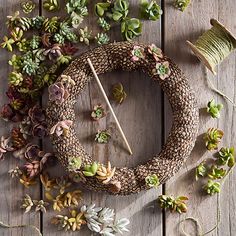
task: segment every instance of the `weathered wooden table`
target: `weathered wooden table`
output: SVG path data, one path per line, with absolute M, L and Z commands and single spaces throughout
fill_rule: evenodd
M 115 82 L 122 81 L 129 96 L 122 106 L 113 106 L 134 152 L 133 158 L 125 152 L 125 147 L 116 129 L 114 121 L 110 115 L 98 123 L 89 121 L 87 115 L 93 105 L 104 102 L 96 84 L 93 80 L 79 99 L 77 104 L 78 124 L 78 134 L 85 146 L 87 151 L 101 161 L 111 160 L 116 166 L 133 166 L 146 161 L 146 158 L 161 150 L 171 125 L 171 112 L 168 102 L 157 84 L 139 73 L 124 73 L 116 72 L 100 77 L 107 92 Z M 199 136 L 210 127 L 218 127 L 224 130 L 223 146 L 236 146 L 236 125 L 235 108 L 220 98 L 209 89 L 204 75 L 205 71 L 203 66 L 191 53 L 185 42 L 187 40 L 194 41 L 204 31 L 210 27 L 210 18 L 216 18 L 224 24 L 236 34 L 236 13 L 234 0 L 194 0 L 187 10 L 183 13 L 172 7 L 172 0 L 160 1 L 164 13 L 160 21 L 155 22 L 145 21 L 143 27 L 143 35 L 137 40 L 156 44 L 183 69 L 196 93 L 199 108 L 205 107 L 207 103 L 212 97 L 224 104 L 224 109 L 221 118 L 217 120 L 210 118 L 200 111 L 200 125 Z M 216 224 L 217 210 L 217 196 L 208 197 L 201 192 L 201 183 L 194 181 L 194 169 L 196 165 L 211 154 L 205 150 L 201 136 L 197 141 L 192 154 L 185 165 L 179 173 L 167 183 L 156 190 L 152 190 L 135 195 L 124 197 L 115 197 L 100 193 L 84 191 L 84 203 L 88 204 L 93 203 L 103 206 L 115 208 L 119 216 L 128 217 L 131 221 L 130 232 L 125 235 L 136 236 L 176 236 L 181 235 L 178 224 L 186 215 L 171 214 L 162 212 L 157 206 L 156 200 L 158 195 L 162 194 L 185 195 L 189 197 L 187 216 L 197 217 L 203 223 L 205 231 L 211 228 Z M 28 190 L 9 177 L 8 170 L 18 165 L 19 161 L 10 157 L 0 164 L 0 175 L 1 179 L 0 194 L 0 221 L 11 224 L 33 224 L 40 228 L 44 236 L 63 235 L 70 235 L 69 233 L 59 232 L 55 227 L 50 225 L 50 218 L 57 213 L 50 211 L 46 214 L 40 213 L 34 213 L 26 214 L 19 208 L 20 200 L 26 193 L 30 193 L 35 200 L 44 196 L 41 186 Z M 232 173 L 224 185 L 219 203 L 221 207 L 221 221 L 217 229 L 209 235 L 227 236 L 236 234 L 236 216 L 235 212 L 236 190 L 235 185 L 236 173 Z M 214 77 L 208 73 L 214 84 L 236 101 L 236 53 L 232 53 L 218 68 L 218 75 Z M 0 17 L 1 36 L 6 33 L 5 21 L 7 15 L 12 14 L 19 9 L 19 0 L 0 0 Z M 7 63 L 10 54 L 1 49 L 1 63 L 0 72 L 1 82 L 0 86 L 1 104 L 6 101 L 7 75 L 10 69 Z M 108 145 L 97 145 L 91 142 L 90 138 L 96 131 L 108 127 L 113 129 L 115 134 L 112 142 Z M 21 229 L 6 229 L 0 228 L 0 235 L 35 235 L 31 230 Z M 95 16 L 90 15 L 86 22 L 90 28 L 96 32 Z M 6 134 L 10 127 L 8 123 L 0 120 L 0 134 Z M 112 39 L 120 40 L 119 28 L 115 28 L 109 33 Z M 37 10 L 33 11 L 33 15 L 43 14 L 48 15 L 41 7 L 43 2 L 39 0 Z M 137 16 L 137 0 L 132 0 L 132 15 Z M 184 227 L 192 235 L 196 235 L 193 225 L 189 224 Z M 77 235 L 91 235 L 90 231 L 82 229 Z M 42 148 L 51 148 L 45 139 L 42 144 Z M 63 173 L 60 167 L 56 167 L 51 172 Z M 90 1 L 90 11 L 93 11 L 92 1 Z M 46 98 L 42 98 L 43 104 L 46 105 Z

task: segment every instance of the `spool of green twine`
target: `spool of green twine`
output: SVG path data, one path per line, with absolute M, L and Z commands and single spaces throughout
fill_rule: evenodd
M 215 19 L 211 19 L 210 22 L 212 26 L 212 28 L 207 31 L 200 36 L 194 44 L 188 41 L 187 42 L 193 52 L 204 64 L 213 74 L 216 74 L 216 66 L 220 64 L 236 47 L 236 38 L 232 35 L 230 31 L 226 29 L 224 25 L 223 25 Z

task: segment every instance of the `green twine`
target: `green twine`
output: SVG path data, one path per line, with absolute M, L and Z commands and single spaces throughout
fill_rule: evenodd
M 37 226 L 31 225 L 23 225 L 25 224 L 19 225 L 10 225 L 6 224 L 1 221 L 0 222 L 0 226 L 6 228 L 30 228 L 34 229 L 37 233 L 38 236 L 42 236 L 41 232 L 40 232 L 39 228 L 35 227 Z
M 236 47 L 236 40 L 234 36 L 221 24 L 216 20 L 215 19 L 211 19 L 212 28 L 207 31 L 200 36 L 195 43 L 196 44 L 191 44 L 191 43 L 187 41 L 190 46 L 197 57 L 199 57 L 210 70 L 215 74 L 216 74 L 215 70 L 216 66 L 220 64 Z

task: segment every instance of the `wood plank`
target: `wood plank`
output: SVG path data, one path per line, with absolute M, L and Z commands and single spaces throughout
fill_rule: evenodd
M 111 88 L 114 83 L 121 82 L 124 86 L 128 96 L 127 100 L 121 105 L 112 104 L 122 126 L 134 152 L 133 157 L 130 157 L 127 152 L 120 136 L 116 129 L 114 121 L 109 114 L 99 122 L 92 122 L 89 117 L 91 111 L 93 106 L 100 103 L 105 104 L 101 94 L 99 91 L 95 81 L 92 81 L 79 97 L 76 107 L 76 112 L 78 119 L 76 123 L 79 137 L 87 152 L 93 155 L 95 159 L 105 163 L 109 160 L 116 166 L 135 166 L 146 161 L 150 157 L 161 150 L 162 122 L 161 118 L 162 102 L 161 92 L 159 86 L 145 76 L 139 73 L 114 72 L 100 76 L 101 81 L 107 93 L 110 94 Z M 158 236 L 162 235 L 162 215 L 161 211 L 157 209 L 155 200 L 161 192 L 161 186 L 158 190 L 151 190 L 145 193 L 124 197 L 118 197 L 112 196 L 102 193 L 95 193 L 84 190 L 84 203 L 87 204 L 95 203 L 99 206 L 105 206 L 115 208 L 119 217 L 128 217 L 131 221 L 130 227 L 130 232 L 124 235 L 143 235 Z M 138 39 L 140 41 L 156 43 L 160 47 L 161 41 L 161 21 L 154 22 L 146 21 L 144 23 L 143 36 Z M 93 139 L 97 129 L 111 128 L 112 132 L 112 139 L 108 146 L 94 143 Z M 44 215 L 43 231 L 46 236 L 54 236 L 58 234 L 54 226 L 48 224 L 51 213 Z M 91 15 L 83 22 L 95 33 L 99 32 L 96 23 L 96 17 Z M 121 39 L 118 26 L 110 31 L 110 39 L 118 41 Z M 131 16 L 137 16 L 137 1 L 131 0 Z M 87 230 L 83 230 L 79 233 L 84 236 L 92 234 Z M 89 11 L 93 12 L 93 4 L 90 4 Z M 80 52 L 88 48 L 80 47 Z
M 205 107 L 208 101 L 213 98 L 223 103 L 225 106 L 222 116 L 219 120 L 212 119 L 200 109 L 200 124 L 199 135 L 203 133 L 210 127 L 219 127 L 225 131 L 225 135 L 222 145 L 235 145 L 235 141 L 232 140 L 235 135 L 235 115 L 231 105 L 229 105 L 211 91 L 207 85 L 204 73 L 204 68 L 190 52 L 185 42 L 187 39 L 194 42 L 201 33 L 210 28 L 209 18 L 214 18 L 219 19 L 235 32 L 235 15 L 233 1 L 219 1 L 211 0 L 209 1 L 193 1 L 187 10 L 183 13 L 176 10 L 171 6 L 171 1 L 166 1 L 165 28 L 165 47 L 167 55 L 174 59 L 177 64 L 183 69 L 196 93 L 199 108 Z M 216 219 L 217 201 L 216 196 L 212 197 L 208 197 L 202 193 L 201 187 L 203 183 L 194 181 L 194 167 L 204 159 L 210 156 L 210 152 L 205 151 L 203 140 L 201 135 L 197 141 L 194 149 L 184 168 L 166 185 L 166 190 L 167 194 L 180 195 L 187 195 L 190 199 L 188 203 L 189 207 L 187 216 L 192 216 L 197 218 L 203 223 L 205 231 L 211 229 L 216 223 Z M 234 174 L 226 184 L 220 202 L 223 210 L 222 221 L 218 230 L 214 231 L 209 235 L 231 235 L 235 227 L 233 221 L 235 217 L 234 207 L 233 203 L 235 199 L 233 195 L 232 183 Z M 218 87 L 235 99 L 235 54 L 232 54 L 229 58 L 224 61 L 220 67 L 217 78 L 208 73 L 210 77 Z M 174 214 L 167 214 L 166 221 L 166 235 L 182 235 L 179 230 L 178 222 L 185 217 Z M 170 124 L 168 117 L 170 112 L 166 101 L 166 130 L 168 131 Z M 185 230 L 195 236 L 193 225 L 189 224 L 185 225 Z
M 0 194 L 0 220 L 7 224 L 16 225 L 27 224 L 31 224 L 40 227 L 40 213 L 23 214 L 23 209 L 20 209 L 21 202 L 20 201 L 26 193 L 30 194 L 34 199 L 39 199 L 40 195 L 40 190 L 39 186 L 33 187 L 29 190 L 24 188 L 16 179 L 11 179 L 8 173 L 8 170 L 14 168 L 18 165 L 21 165 L 20 161 L 10 155 L 7 156 L 5 161 L 1 162 L 0 175 L 1 179 Z M 1 49 L 1 65 L 0 69 L 1 79 L 0 93 L 1 101 L 1 105 L 8 102 L 7 98 L 5 94 L 8 86 L 8 75 L 11 69 L 8 65 L 8 61 L 12 55 L 5 50 Z M 20 3 L 16 0 L 11 0 L 7 1 L 1 1 L 0 13 L 1 15 L 0 21 L 1 33 L 1 38 L 6 34 L 8 34 L 5 23 L 7 19 L 7 15 L 11 15 L 20 8 Z M 0 227 L 0 236 L 29 235 L 35 235 L 35 232 L 30 229 L 5 229 Z M 0 119 L 0 136 L 4 135 L 7 136 L 9 132 L 12 125 Z M 32 14 L 32 16 L 38 14 L 37 7 Z

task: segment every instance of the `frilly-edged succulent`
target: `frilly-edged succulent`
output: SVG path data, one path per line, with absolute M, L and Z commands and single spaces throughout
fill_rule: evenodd
M 208 168 L 205 161 L 201 162 L 196 168 L 195 173 L 195 179 L 197 180 L 200 178 L 198 177 L 203 177 L 207 176 Z
M 125 18 L 121 23 L 121 32 L 124 39 L 130 41 L 134 38 L 141 35 L 142 31 L 142 24 L 140 20 L 136 18 Z
M 69 130 L 73 123 L 71 120 L 63 120 L 65 121 L 61 121 L 54 125 L 50 130 L 50 134 L 57 134 L 55 135 L 60 136 L 62 135 L 67 136 Z
M 77 156 L 79 157 L 74 156 L 76 157 L 70 157 L 68 160 L 68 170 L 72 172 L 75 172 L 79 170 L 81 166 L 82 162 L 82 161 L 81 157 Z
M 156 63 L 155 69 L 153 70 L 153 74 L 156 75 L 157 75 L 161 78 L 160 79 L 164 80 L 169 77 L 171 72 L 169 66 L 169 62 L 167 61 L 163 61 L 165 62 L 160 62 Z
M 220 190 L 221 184 L 219 182 L 215 182 L 211 180 L 208 180 L 208 182 L 203 188 L 206 192 L 208 195 L 213 195 L 220 192 Z
M 139 61 L 140 59 L 144 59 L 145 57 L 144 48 L 143 48 L 139 46 L 134 46 L 133 50 L 131 52 L 132 56 L 131 60 L 132 58 L 132 61 Z
M 102 181 L 103 184 L 108 184 L 111 180 L 115 173 L 116 169 L 116 167 L 112 168 L 110 162 L 108 162 L 107 167 L 103 166 L 104 165 L 99 165 L 98 169 L 96 173 L 96 178 L 101 181 Z
M 126 99 L 127 95 L 127 94 L 124 89 L 123 85 L 120 83 L 118 83 L 114 85 L 113 86 L 112 90 L 113 100 L 120 104 Z
M 79 40 L 87 45 L 89 45 L 90 41 L 92 37 L 92 31 L 89 31 L 87 25 L 84 29 L 80 28 L 82 29 L 79 29 L 79 33 L 80 35 Z
M 160 7 L 155 0 L 150 0 L 152 1 L 146 0 L 141 0 L 140 7 L 141 15 L 143 18 L 155 21 L 159 19 L 163 12 Z
M 183 12 L 188 6 L 189 5 L 191 0 L 175 0 L 174 5 L 176 8 Z
M 20 177 L 23 173 L 21 169 L 17 166 L 14 168 L 9 170 L 8 173 L 12 178 L 16 178 Z
M 215 128 L 209 128 L 207 132 L 205 133 L 204 138 L 206 144 L 206 148 L 209 150 L 213 150 L 218 148 L 218 145 L 222 138 L 224 133 L 222 133 L 224 132 Z
M 48 90 L 49 94 L 49 99 L 50 101 L 54 101 L 55 103 L 59 105 L 63 103 L 69 96 L 69 91 L 68 93 L 67 87 L 66 89 L 62 82 L 58 82 L 56 83 L 55 83 L 49 86 Z
M 99 26 L 105 31 L 109 31 L 111 27 L 111 26 L 103 17 L 99 17 L 98 21 L 97 21 Z
M 119 21 L 126 18 L 129 12 L 129 1 L 127 0 L 115 0 L 114 3 L 114 5 L 112 9 L 112 19 L 115 21 Z
M 211 116 L 213 118 L 219 118 L 220 116 L 220 111 L 222 110 L 223 106 L 222 104 L 216 104 L 214 99 L 212 99 L 212 100 L 208 102 L 207 107 L 207 111 Z
M 224 147 L 220 149 L 217 162 L 218 162 L 219 165 L 228 165 L 228 167 L 233 167 L 235 163 L 234 151 L 234 147 L 228 148 L 224 148 Z
M 188 198 L 184 196 L 180 196 L 175 198 L 171 196 L 165 195 L 160 195 L 158 198 L 158 202 L 161 208 L 165 209 L 169 209 L 172 212 L 177 212 L 181 214 L 182 213 L 186 213 L 187 211 L 186 200 L 187 202 Z
M 154 175 L 150 175 L 145 178 L 146 185 L 151 188 L 154 187 L 156 188 L 160 184 L 159 179 L 156 174 L 152 174 Z
M 95 140 L 97 143 L 104 144 L 108 143 L 109 139 L 110 141 L 111 136 L 108 132 L 107 130 L 101 130 L 103 131 L 99 131 L 96 133 Z
M 43 4 L 43 8 L 48 11 L 55 11 L 59 10 L 60 7 L 59 2 L 58 0 L 44 0 Z
M 93 110 L 91 114 L 92 119 L 96 121 L 104 117 L 106 114 L 104 109 L 103 106 L 99 105 L 97 105 L 93 107 Z
M 163 59 L 163 54 L 161 49 L 156 46 L 155 44 L 152 44 L 148 46 L 148 53 L 152 55 L 154 57 L 155 61 L 159 61 L 162 57 Z
M 95 37 L 95 39 L 98 45 L 101 45 L 108 44 L 110 40 L 109 36 L 105 33 L 98 33 Z
M 33 1 L 29 0 L 22 2 L 21 5 L 22 11 L 27 14 L 31 13 L 34 9 L 35 9 L 36 5 Z

